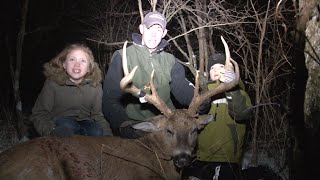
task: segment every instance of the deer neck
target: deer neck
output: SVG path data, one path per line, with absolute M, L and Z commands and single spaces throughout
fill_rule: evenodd
M 157 134 L 151 133 L 150 134 L 146 134 L 146 135 L 136 140 L 142 148 L 144 148 L 152 152 L 159 158 L 165 160 L 172 160 L 172 154 L 171 156 L 169 152 L 167 152 L 165 148 L 163 148 L 164 146 L 162 142 L 162 139 L 157 136 Z

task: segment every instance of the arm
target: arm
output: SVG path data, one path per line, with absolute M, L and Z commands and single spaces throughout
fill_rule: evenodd
M 100 125 L 103 130 L 103 135 L 112 135 L 112 132 L 110 128 L 109 124 L 105 118 L 104 117 L 102 113 L 102 91 L 103 93 L 102 89 L 101 84 L 94 88 L 96 88 L 96 94 L 94 102 L 92 109 L 91 115 L 92 113 L 92 119 L 96 120 L 99 125 Z
M 188 106 L 190 104 L 194 94 L 194 86 L 191 82 L 186 79 L 185 75 L 185 71 L 182 65 L 176 60 L 176 61 L 171 71 L 171 81 L 170 85 L 171 91 L 174 96 L 176 99 L 180 104 Z
M 243 90 L 238 87 L 236 89 L 225 93 L 228 103 L 228 108 L 230 116 L 234 118 L 237 122 L 242 122 L 251 118 L 252 116 L 252 106 L 251 101 L 248 94 Z
M 118 51 L 114 53 L 114 54 L 105 77 L 103 87 L 102 108 L 104 116 L 105 116 L 110 123 L 110 125 L 113 131 L 116 135 L 120 135 L 119 129 L 122 123 L 129 120 L 124 107 L 122 103 L 122 99 L 123 93 L 120 88 L 120 82 L 123 77 L 122 63 L 122 59 L 121 56 Z
M 33 123 L 35 128 L 40 135 L 43 136 L 49 135 L 50 131 L 55 127 L 54 122 L 52 118 L 52 111 L 54 104 L 54 88 L 52 85 L 53 82 L 46 80 L 42 89 L 38 97 L 32 110 L 32 114 L 30 118 Z

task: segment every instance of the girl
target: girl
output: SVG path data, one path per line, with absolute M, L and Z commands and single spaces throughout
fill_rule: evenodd
M 98 65 L 94 60 L 92 51 L 86 46 L 82 44 L 73 44 L 68 46 L 54 58 L 49 62 L 44 64 L 44 73 L 46 80 L 42 89 L 36 101 L 32 111 L 31 119 L 37 131 L 41 136 L 52 135 L 61 137 L 70 136 L 74 134 L 93 136 L 112 135 L 111 130 L 101 111 L 102 97 L 102 84 L 101 86 L 102 74 Z
M 240 168 L 242 157 L 246 131 L 246 126 L 252 115 L 252 108 L 251 100 L 245 90 L 243 82 L 240 80 L 239 85 L 229 91 L 219 94 L 211 98 L 211 107 L 209 112 L 216 120 L 211 122 L 199 133 L 198 139 L 198 143 L 196 152 L 197 158 L 190 167 L 184 168 L 183 179 L 194 177 L 203 180 L 236 180 L 241 179 Z M 227 83 L 231 81 L 235 78 L 235 73 L 231 70 L 225 69 L 225 60 L 226 58 L 224 54 L 216 53 L 208 59 L 208 70 L 210 78 L 208 85 L 208 89 L 213 89 L 223 82 Z

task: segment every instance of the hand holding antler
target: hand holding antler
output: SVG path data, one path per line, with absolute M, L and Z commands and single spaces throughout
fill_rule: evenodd
M 230 52 L 227 44 L 222 36 L 221 37 L 221 38 L 225 48 L 225 53 L 226 57 L 225 68 L 227 70 L 235 70 L 235 78 L 231 81 L 227 83 L 222 83 L 217 87 L 206 92 L 200 95 L 199 92 L 199 86 L 198 73 L 195 79 L 195 87 L 194 96 L 188 110 L 189 115 L 194 116 L 196 115 L 196 112 L 198 108 L 204 101 L 205 100 L 211 97 L 220 93 L 226 92 L 234 87 L 239 83 L 240 77 L 239 67 L 237 63 L 237 62 L 230 58 Z M 233 67 L 234 64 L 234 69 Z

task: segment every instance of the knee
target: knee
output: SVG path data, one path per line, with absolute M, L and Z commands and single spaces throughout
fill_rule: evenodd
M 56 120 L 55 119 L 55 123 L 56 127 L 62 127 L 75 130 L 79 129 L 80 126 L 79 125 L 73 118 L 65 117 L 61 117 L 63 118 L 60 118 Z
M 103 130 L 101 126 L 94 121 L 84 121 L 82 122 L 81 123 L 81 128 L 83 132 L 82 136 L 83 135 L 92 136 L 103 136 Z
M 87 131 L 87 135 L 90 136 L 103 136 L 103 129 L 100 127 L 94 127 L 96 128 L 92 128 Z

